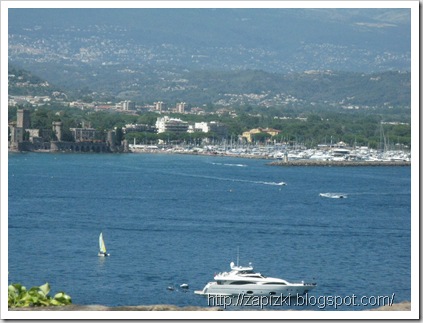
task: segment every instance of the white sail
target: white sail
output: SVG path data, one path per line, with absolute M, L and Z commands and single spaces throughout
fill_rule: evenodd
M 106 253 L 106 248 L 103 237 L 102 233 L 100 233 L 99 240 L 99 246 L 100 252 L 105 253 Z

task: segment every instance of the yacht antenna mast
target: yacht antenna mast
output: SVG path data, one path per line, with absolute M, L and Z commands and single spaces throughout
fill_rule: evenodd
M 239 246 L 237 246 L 237 266 L 239 266 Z

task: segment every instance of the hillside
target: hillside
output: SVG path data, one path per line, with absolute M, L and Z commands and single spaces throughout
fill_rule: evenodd
M 387 72 L 370 74 L 326 71 L 322 72 L 314 71 L 292 74 L 282 74 L 248 70 L 227 72 L 205 71 L 184 71 L 180 73 L 164 74 L 159 79 L 155 73 L 147 74 L 131 73 L 119 79 L 111 80 L 101 77 L 102 73 L 99 69 L 97 77 L 87 78 L 87 86 L 68 80 L 66 96 L 75 99 L 105 100 L 109 101 L 134 100 L 138 105 L 151 103 L 160 100 L 170 105 L 182 100 L 190 105 L 209 105 L 217 107 L 240 107 L 251 106 L 281 108 L 317 108 L 334 109 L 345 108 L 350 109 L 380 107 L 409 107 L 411 98 L 410 72 Z M 9 95 L 62 95 L 58 88 L 30 72 L 11 66 L 9 74 Z
M 264 80 L 275 78 L 279 87 L 290 80 L 281 81 L 279 75 L 293 74 L 294 79 L 306 71 L 315 70 L 372 74 L 388 71 L 410 71 L 411 53 L 410 10 L 406 9 L 9 9 L 9 63 L 27 70 L 63 88 L 74 91 L 83 89 L 105 96 L 131 97 L 141 101 L 154 100 L 161 92 L 164 99 L 194 98 L 205 92 L 201 101 L 214 102 L 216 94 L 202 90 L 226 87 L 225 82 L 240 82 L 239 86 L 245 88 L 250 92 L 268 91 L 268 83 Z M 250 84 L 244 84 L 252 71 L 262 71 L 268 74 L 261 78 L 250 80 Z M 201 77 L 201 71 L 217 80 L 217 84 L 211 84 Z M 240 92 L 232 90 L 229 94 Z
M 50 83 L 35 75 L 28 71 L 11 66 L 9 67 L 8 80 L 8 87 L 9 95 L 15 95 L 50 96 L 54 91 L 58 91 Z

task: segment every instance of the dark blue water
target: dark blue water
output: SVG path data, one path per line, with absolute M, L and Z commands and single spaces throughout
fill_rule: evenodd
M 212 280 L 214 273 L 229 269 L 229 263 L 236 260 L 238 247 L 242 266 L 252 262 L 256 270 L 266 275 L 294 281 L 315 281 L 319 285 L 310 293 L 315 296 L 379 296 L 395 294 L 395 303 L 410 299 L 410 167 L 270 167 L 265 160 L 180 155 L 140 154 L 29 154 L 9 154 L 9 283 L 19 282 L 28 287 L 50 282 L 53 293 L 64 290 L 78 304 L 100 304 L 109 306 L 151 304 L 166 304 L 207 306 L 207 300 L 193 293 Z M 98 258 L 98 235 L 102 230 L 111 258 Z M 344 199 L 322 198 L 319 193 L 334 192 L 346 194 Z M 167 286 L 189 283 L 189 292 L 167 290 Z M 364 309 L 345 307 L 346 311 Z M 285 181 L 286 186 L 275 185 Z

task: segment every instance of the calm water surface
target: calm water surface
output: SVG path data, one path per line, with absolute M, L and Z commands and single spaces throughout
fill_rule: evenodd
M 270 167 L 265 160 L 178 155 L 142 154 L 27 154 L 9 154 L 9 283 L 19 282 L 28 287 L 50 282 L 53 293 L 63 290 L 72 297 L 74 304 L 100 304 L 109 306 L 151 304 L 166 304 L 207 306 L 207 299 L 192 293 L 212 280 L 214 273 L 229 270 L 229 263 L 236 260 L 238 247 L 242 266 L 252 262 L 256 270 L 266 275 L 294 281 L 314 281 L 319 285 L 309 294 L 316 296 L 374 296 L 395 294 L 394 303 L 410 299 L 410 167 Z M 103 231 L 110 258 L 98 258 L 98 235 Z M 318 195 L 327 192 L 347 194 L 345 199 L 329 199 Z M 176 288 L 173 292 L 166 289 L 170 285 L 179 286 L 182 282 L 190 285 L 188 293 Z M 364 308 L 342 307 L 346 310 L 359 310 Z

